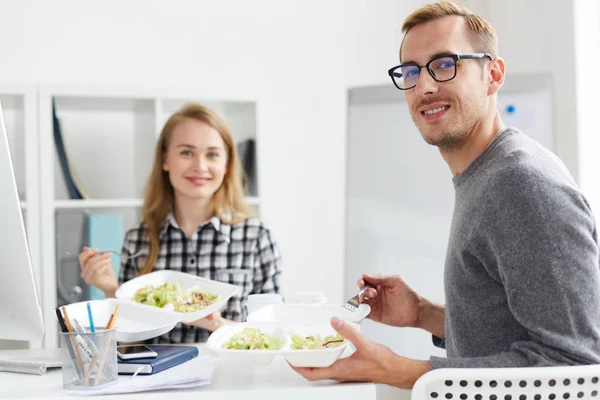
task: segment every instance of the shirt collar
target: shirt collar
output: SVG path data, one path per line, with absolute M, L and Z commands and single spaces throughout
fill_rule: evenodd
M 210 224 L 215 230 L 220 235 L 221 239 L 229 243 L 231 242 L 231 225 L 221 221 L 217 215 L 215 215 L 208 221 L 198 227 L 198 230 L 207 224 Z M 159 238 L 162 239 L 166 233 L 170 226 L 177 229 L 181 230 L 172 212 L 170 212 L 167 217 L 159 233 Z

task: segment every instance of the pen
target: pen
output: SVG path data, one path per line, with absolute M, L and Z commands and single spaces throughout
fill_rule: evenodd
M 63 333 L 69 332 L 66 325 L 62 314 L 59 308 L 57 307 L 55 310 L 60 328 Z
M 90 327 L 90 331 L 93 333 L 95 332 L 95 328 L 92 315 L 91 306 L 89 302 L 87 304 L 87 309 L 89 320 Z

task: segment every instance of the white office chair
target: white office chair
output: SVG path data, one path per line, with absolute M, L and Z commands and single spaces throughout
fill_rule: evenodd
M 583 399 L 600 400 L 600 365 L 580 366 L 542 367 L 520 368 L 492 368 L 470 369 L 457 368 L 447 369 L 439 369 L 428 372 L 417 381 L 411 393 L 411 400 L 578 400 Z

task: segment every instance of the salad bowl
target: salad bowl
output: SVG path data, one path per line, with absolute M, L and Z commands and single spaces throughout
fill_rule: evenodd
M 156 337 L 171 331 L 175 326 L 179 320 L 176 315 L 167 314 L 156 308 L 147 307 L 129 302 L 122 302 L 113 298 L 108 298 L 110 299 L 86 301 L 70 304 L 65 306 L 70 320 L 76 319 L 85 329 L 90 327 L 87 305 L 89 303 L 94 324 L 96 328 L 104 327 L 112 313 L 114 313 L 116 306 L 119 305 L 119 311 L 116 323 L 116 338 L 118 342 L 138 342 Z
M 202 278 L 195 275 L 169 270 L 161 270 L 140 276 L 130 280 L 121 285 L 115 295 L 118 300 L 133 302 L 144 307 L 150 307 L 167 314 L 177 316 L 179 321 L 187 323 L 201 319 L 223 308 L 229 299 L 237 293 L 238 287 L 234 285 Z M 189 306 L 192 291 L 201 292 L 203 296 L 211 299 L 208 305 L 193 308 Z M 148 291 L 149 286 L 153 288 L 148 294 L 156 299 L 161 299 L 152 304 L 143 304 L 139 303 L 140 296 L 135 296 L 140 290 Z M 178 290 L 173 290 L 174 286 Z
M 345 351 L 350 349 L 350 342 L 338 336 L 336 332 L 329 323 L 308 325 L 304 324 L 252 323 L 248 322 L 222 326 L 212 333 L 207 342 L 207 347 L 223 360 L 231 363 L 247 365 L 269 365 L 275 357 L 281 356 L 292 365 L 298 367 L 327 367 L 334 363 Z M 359 324 L 350 323 L 354 329 L 359 330 Z

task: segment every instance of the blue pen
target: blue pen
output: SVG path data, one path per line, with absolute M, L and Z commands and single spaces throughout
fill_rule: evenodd
M 88 302 L 87 304 L 87 308 L 89 320 L 90 328 L 90 332 L 95 333 L 95 327 L 94 325 L 92 313 L 90 303 Z

